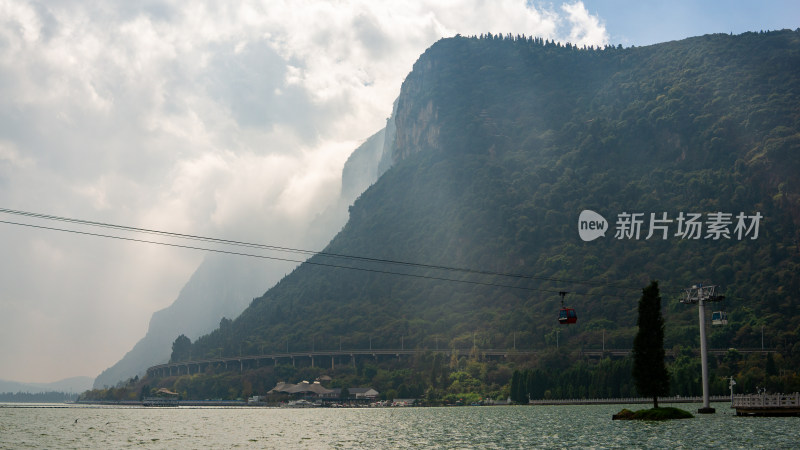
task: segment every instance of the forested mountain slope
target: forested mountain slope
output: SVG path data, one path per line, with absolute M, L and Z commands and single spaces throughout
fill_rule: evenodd
M 699 282 L 722 285 L 731 323 L 709 335 L 712 347 L 757 347 L 762 325 L 767 328 L 767 345 L 800 354 L 800 293 L 798 229 L 800 222 L 800 31 L 781 32 L 711 35 L 639 48 L 581 49 L 528 38 L 505 36 L 458 37 L 440 40 L 422 55 L 403 84 L 394 115 L 393 166 L 351 206 L 349 222 L 324 251 L 296 269 L 248 307 L 241 316 L 193 343 L 192 355 L 217 356 L 291 350 L 378 347 L 546 348 L 559 339 L 564 348 L 629 348 L 636 325 L 636 301 L 650 279 L 660 280 L 665 307 L 667 345 L 697 346 L 697 311 L 678 302 L 681 290 Z M 578 217 L 584 209 L 596 211 L 609 222 L 606 236 L 586 243 L 578 234 Z M 562 289 L 580 317 L 575 326 L 558 326 L 556 319 Z M 617 222 L 634 213 L 643 213 L 641 235 L 615 237 Z M 702 231 L 696 240 L 679 234 L 684 224 L 677 219 L 699 213 Z M 715 213 L 729 214 L 728 236 L 712 232 Z M 666 239 L 658 227 L 648 240 L 651 212 L 667 229 Z M 431 265 L 472 269 L 506 276 L 437 269 Z M 426 266 L 398 266 L 374 260 L 396 260 Z M 373 260 L 337 258 L 325 254 L 355 255 Z M 736 229 L 740 212 L 747 228 Z

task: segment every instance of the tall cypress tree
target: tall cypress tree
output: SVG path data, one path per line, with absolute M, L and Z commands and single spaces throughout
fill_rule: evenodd
M 665 352 L 663 347 L 664 339 L 664 322 L 661 311 L 661 300 L 657 281 L 653 281 L 644 289 L 638 307 L 638 331 L 633 344 L 633 365 L 632 374 L 637 390 L 640 395 L 653 398 L 654 408 L 658 407 L 658 395 L 668 395 L 669 389 L 669 377 L 664 360 Z
M 520 372 L 517 370 L 515 370 L 512 375 L 510 394 L 511 400 L 516 403 L 519 403 L 519 396 L 518 391 L 519 393 L 520 379 Z
M 518 383 L 517 396 L 517 402 L 523 404 L 528 404 L 527 387 L 527 381 L 529 370 L 524 371 L 520 372 Z

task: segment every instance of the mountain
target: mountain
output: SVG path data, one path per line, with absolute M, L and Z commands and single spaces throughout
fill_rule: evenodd
M 253 298 L 262 294 L 286 273 L 286 262 L 274 262 L 236 256 L 212 254 L 207 256 L 182 289 L 174 302 L 168 307 L 153 314 L 146 335 L 119 361 L 104 371 L 94 380 L 93 387 L 97 389 L 114 386 L 128 379 L 143 375 L 147 367 L 168 361 L 172 350 L 171 345 L 181 333 L 192 340 L 218 327 L 222 318 L 237 317 Z M 378 167 L 383 151 L 385 134 L 382 130 L 369 138 L 351 154 L 343 168 L 341 193 L 339 200 L 318 216 L 309 227 L 304 242 L 310 246 L 326 243 L 333 234 L 341 228 L 347 218 L 347 208 L 361 192 L 377 180 L 379 174 Z
M 92 384 L 92 377 L 72 377 L 62 380 L 49 383 L 23 383 L 10 381 L 0 380 L 0 393 L 5 393 L 9 392 L 14 393 L 22 392 L 29 393 L 59 392 L 70 393 L 79 393 L 91 388 Z
M 240 315 L 194 341 L 186 353 L 193 359 L 271 353 L 379 348 L 469 349 L 470 357 L 429 353 L 386 361 L 364 359 L 332 369 L 298 363 L 250 367 L 204 366 L 204 372 L 141 380 L 135 393 L 158 384 L 190 398 L 236 398 L 269 391 L 279 380 L 298 381 L 329 373 L 336 387 L 373 386 L 386 398 L 424 398 L 431 404 L 509 397 L 512 386 L 526 385 L 534 399 L 634 395 L 629 358 L 590 360 L 583 349 L 629 349 L 636 331 L 637 300 L 651 279 L 660 283 L 673 395 L 699 395 L 696 308 L 679 302 L 689 286 L 715 284 L 725 300 L 708 308 L 729 313 L 727 327 L 708 326 L 710 347 L 729 351 L 710 360 L 712 394 L 727 394 L 729 376 L 747 393 L 762 385 L 778 393 L 800 390 L 800 304 L 800 100 L 800 29 L 737 35 L 709 35 L 644 47 L 583 48 L 522 36 L 455 37 L 438 41 L 421 56 L 403 83 L 382 139 L 369 140 L 374 155 L 353 158 L 352 168 L 378 178 L 353 188 L 367 187 L 349 207 L 347 223 L 328 245 L 250 303 Z M 537 350 L 535 355 L 513 354 L 501 361 L 481 358 L 481 349 Z M 578 323 L 564 327 L 556 320 L 563 305 L 577 310 Z M 737 349 L 757 349 L 762 346 L 776 353 L 740 353 Z M 94 398 L 132 394 L 96 392 Z
M 311 258 L 252 303 L 236 320 L 195 341 L 192 355 L 222 355 L 330 347 L 380 348 L 433 346 L 495 348 L 544 348 L 558 340 L 568 347 L 629 348 L 636 328 L 636 301 L 649 280 L 660 280 L 665 307 L 667 345 L 697 345 L 697 311 L 678 302 L 682 290 L 698 283 L 722 285 L 731 324 L 710 334 L 712 347 L 758 347 L 762 325 L 769 329 L 769 346 L 800 354 L 798 295 L 800 288 L 798 247 L 800 150 L 800 30 L 705 36 L 645 47 L 589 49 L 531 38 L 506 36 L 456 37 L 439 41 L 421 56 L 403 84 L 393 115 L 392 166 L 351 206 L 349 222 L 323 252 Z M 583 210 L 593 210 L 609 220 L 606 237 L 587 242 L 578 237 L 578 217 Z M 561 305 L 558 291 L 568 291 L 567 302 L 578 310 L 579 325 L 560 328 L 555 319 Z M 686 230 L 695 214 L 702 230 L 697 239 Z M 624 226 L 641 218 L 641 235 Z

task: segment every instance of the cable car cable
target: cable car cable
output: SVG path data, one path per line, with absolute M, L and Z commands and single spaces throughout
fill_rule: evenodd
M 48 215 L 44 214 L 0 208 L 0 212 L 47 220 L 52 220 L 84 225 L 172 237 L 244 247 L 303 254 L 363 261 L 457 272 L 522 279 L 528 279 L 569 284 L 578 284 L 616 289 L 629 290 L 640 289 L 620 283 L 597 282 L 588 280 L 576 280 L 560 278 L 478 270 L 437 265 L 407 262 L 385 259 L 306 250 L 278 246 L 215 238 L 134 227 Z M 16 224 L 11 222 L 3 223 Z
M 463 280 L 425 275 L 406 273 L 360 267 L 338 265 L 307 260 L 305 261 L 261 255 L 192 246 L 180 244 L 168 243 L 111 235 L 36 225 L 0 220 L 0 223 L 47 230 L 64 232 L 88 236 L 114 239 L 132 242 L 153 244 L 186 249 L 207 251 L 216 253 L 251 257 L 272 260 L 336 268 L 348 269 L 381 274 L 398 275 L 437 281 L 445 281 L 463 283 L 493 287 L 497 287 L 554 293 L 559 292 L 546 289 L 486 282 L 471 280 Z M 576 293 L 580 295 L 590 295 L 588 294 Z

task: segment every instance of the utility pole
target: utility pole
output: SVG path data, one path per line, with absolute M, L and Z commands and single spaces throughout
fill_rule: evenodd
M 706 339 L 705 320 L 705 303 L 722 301 L 726 297 L 714 294 L 717 286 L 704 286 L 700 284 L 685 290 L 686 295 L 680 302 L 687 304 L 697 304 L 698 308 L 700 337 L 701 355 L 702 384 L 703 390 L 703 407 L 698 409 L 698 413 L 705 414 L 715 413 L 715 409 L 710 407 L 708 370 L 707 355 L 708 352 Z

